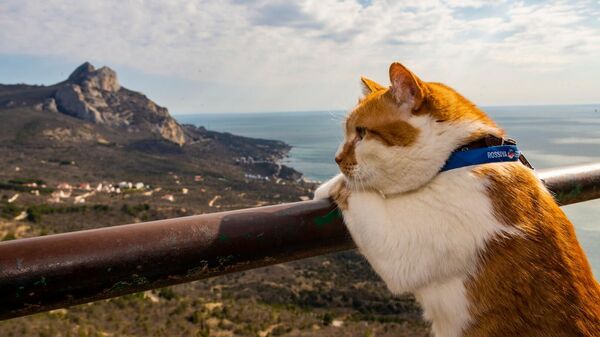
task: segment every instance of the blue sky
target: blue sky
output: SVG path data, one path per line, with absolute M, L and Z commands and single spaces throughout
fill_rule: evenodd
M 425 80 L 449 84 L 479 105 L 560 104 L 600 103 L 600 1 L 509 1 L 461 0 L 387 1 L 370 0 L 243 1 L 239 0 L 209 1 L 184 0 L 178 1 L 124 0 L 87 1 L 81 0 L 0 0 L 0 83 L 27 83 L 50 84 L 64 79 L 79 64 L 87 60 L 98 66 L 106 65 L 116 70 L 124 87 L 143 92 L 176 115 L 184 113 L 350 109 L 360 94 L 359 78 L 362 74 L 387 85 L 387 68 L 392 61 L 400 61 Z

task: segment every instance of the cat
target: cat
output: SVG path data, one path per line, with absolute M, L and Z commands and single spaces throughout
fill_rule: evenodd
M 430 321 L 433 336 L 440 337 L 543 336 L 600 336 L 600 287 L 578 242 L 572 225 L 533 170 L 517 161 L 504 161 L 442 170 L 456 150 L 467 145 L 480 143 L 487 138 L 505 139 L 505 132 L 478 107 L 446 85 L 423 81 L 400 63 L 392 63 L 389 72 L 391 85 L 386 87 L 363 77 L 364 95 L 345 120 L 345 138 L 335 157 L 341 173 L 315 190 L 315 199 L 332 198 L 342 212 L 343 218 L 356 245 L 393 294 L 412 292 L 423 309 L 424 318 Z

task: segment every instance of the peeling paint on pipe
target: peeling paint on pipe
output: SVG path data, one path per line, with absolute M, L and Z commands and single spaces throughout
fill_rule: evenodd
M 8 319 L 54 309 L 205 278 L 354 248 L 353 243 L 335 207 L 327 200 L 294 203 L 104 228 L 10 241 L 0 243 L 0 319 Z M 543 171 L 538 174 L 562 205 L 600 198 L 600 164 L 562 169 Z
M 537 174 L 544 182 L 548 189 L 553 192 L 557 201 L 561 205 L 566 205 L 600 198 L 600 162 L 595 164 L 583 165 L 541 171 Z

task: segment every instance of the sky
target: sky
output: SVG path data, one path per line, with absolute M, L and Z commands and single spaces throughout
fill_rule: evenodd
M 123 86 L 142 92 L 174 113 L 334 110 L 349 110 L 360 95 L 359 77 L 365 76 L 388 86 L 388 66 L 395 61 L 401 62 L 424 80 L 448 84 L 479 105 L 579 104 L 600 103 L 600 1 L 534 1 L 438 0 L 406 1 L 354 0 L 255 1 L 149 0 L 0 0 L 0 83 L 24 83 L 49 84 L 61 81 L 77 66 L 85 61 L 115 69 Z

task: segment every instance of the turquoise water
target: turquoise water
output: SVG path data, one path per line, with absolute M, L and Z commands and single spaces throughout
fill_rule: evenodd
M 507 131 L 510 137 L 517 139 L 521 149 L 536 168 L 548 168 L 596 162 L 600 162 L 600 104 L 596 105 L 483 107 L 483 109 Z M 249 113 L 179 115 L 175 117 L 182 123 L 201 125 L 209 129 L 252 137 L 281 140 L 293 146 L 286 164 L 304 173 L 308 179 L 324 180 L 338 173 L 333 157 L 338 145 L 343 138 L 341 124 L 345 115 L 345 111 L 318 111 L 313 112 Z M 576 226 L 580 241 L 587 253 L 596 275 L 600 275 L 600 200 L 562 207 Z

